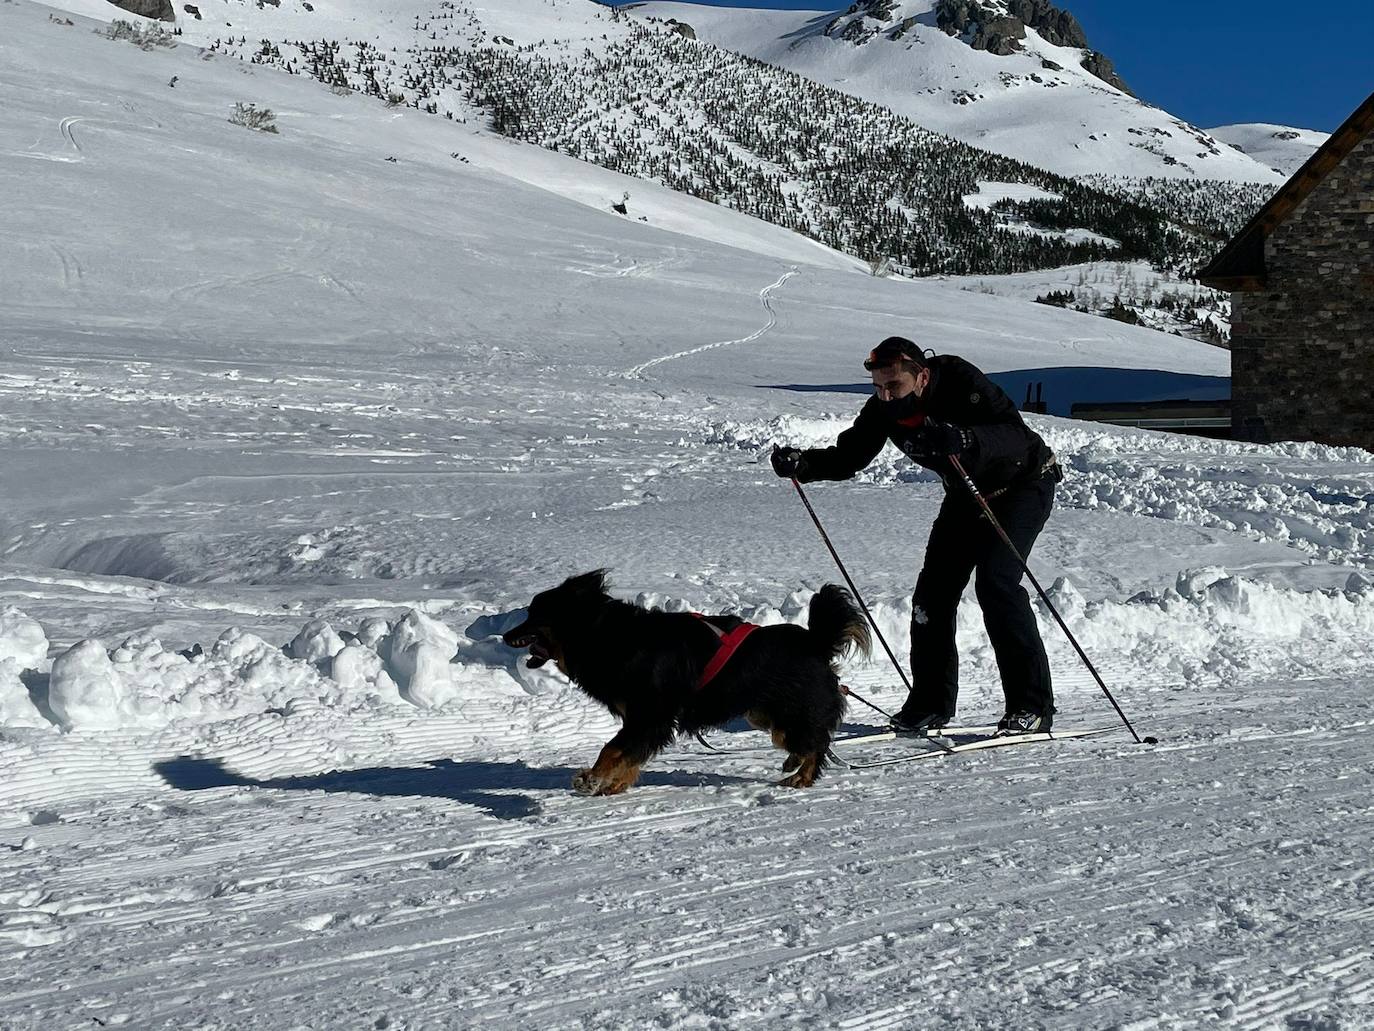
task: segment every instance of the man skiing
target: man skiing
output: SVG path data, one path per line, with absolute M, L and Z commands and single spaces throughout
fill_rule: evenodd
M 1055 711 L 1048 660 L 1022 580 L 1023 568 L 983 514 L 949 459 L 954 455 L 977 486 L 1022 557 L 1027 557 L 1049 515 L 1061 470 L 1045 441 L 1026 425 L 1012 400 L 971 363 L 952 355 L 926 355 L 912 340 L 889 336 L 870 353 L 863 366 L 871 373 L 875 393 L 832 447 L 811 449 L 775 446 L 770 459 L 777 475 L 803 481 L 849 479 L 869 464 L 889 440 L 915 462 L 941 475 L 947 491 L 931 530 L 913 598 L 911 634 L 912 690 L 891 724 L 900 732 L 929 733 L 947 725 L 955 711 L 958 689 L 958 657 L 955 643 L 956 609 L 971 574 L 999 671 L 1006 702 L 999 735 L 1049 731 Z

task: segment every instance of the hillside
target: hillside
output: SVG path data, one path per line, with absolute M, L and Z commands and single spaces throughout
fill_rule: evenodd
M 1183 222 L 1150 194 L 1131 197 L 962 145 L 877 106 L 770 66 L 686 38 L 669 25 L 645 22 L 582 0 L 550 0 L 528 15 L 518 3 L 497 11 L 447 1 L 433 11 L 382 15 L 338 9 L 204 7 L 217 16 L 184 25 L 188 36 L 218 55 L 284 70 L 462 123 L 490 123 L 496 131 L 755 215 L 879 267 L 906 274 L 1014 272 L 1105 258 L 1147 260 L 1159 268 L 1186 272 L 1206 258 L 1261 202 L 1266 188 L 1188 182 L 1203 200 Z M 994 192 L 1008 181 L 1038 188 L 1029 206 Z M 968 202 L 989 182 L 993 204 Z
M 627 425 L 663 371 L 716 383 L 713 359 L 728 357 L 744 404 L 758 408 L 758 384 L 813 383 L 862 388 L 854 355 L 896 328 L 999 372 L 1058 366 L 1224 377 L 1226 355 L 1170 337 L 1039 306 L 869 275 L 866 268 L 781 228 L 483 130 L 376 100 L 185 44 L 147 50 L 41 17 L 41 6 L 0 6 L 12 26 L 1 71 L 14 102 L 0 112 L 7 138 L 33 141 L 3 159 L 4 190 L 15 199 L 3 296 L 9 347 L 34 357 L 10 367 L 15 440 L 64 440 L 97 512 L 127 489 L 165 489 L 201 468 L 197 448 L 237 447 L 237 414 L 259 406 L 282 435 L 270 463 L 290 478 L 337 460 L 349 467 L 462 467 L 475 441 L 513 435 L 491 473 L 523 454 L 537 465 L 560 458 L 533 446 L 573 413 L 547 409 L 563 392 L 585 392 L 587 433 L 623 400 Z M 155 567 L 161 579 L 198 580 L 197 566 L 228 562 L 248 581 L 323 570 L 240 547 L 260 516 L 274 526 L 274 508 L 228 508 L 210 520 L 220 532 L 183 536 L 180 515 L 134 507 L 119 517 L 41 519 L 18 490 L 3 516 L 26 559 L 79 564 L 88 572 L 139 574 Z M 343 568 L 425 569 L 432 541 L 409 540 L 405 522 L 392 527 L 401 537 L 362 556 L 336 545 Z M 207 438 L 188 450 L 180 428 L 133 427 L 121 413 L 149 405 L 174 414 L 187 404 Z M 86 450 L 102 453 L 125 433 L 137 487 L 86 471 Z M 486 543 L 453 541 L 440 548 L 444 570 L 482 569 Z M 416 437 L 399 455 L 374 454 L 379 418 Z M 272 111 L 278 133 L 260 133 L 230 122 L 239 103 Z M 677 440 L 692 403 L 663 402 L 666 440 Z M 79 426 L 52 414 L 68 403 L 95 406 Z M 501 401 L 516 380 L 531 397 L 525 414 Z M 35 89 L 51 64 L 63 69 L 63 90 Z M 339 368 L 313 400 L 313 368 Z M 289 556 L 298 533 L 289 532 L 268 551 Z M 631 215 L 617 215 L 609 205 L 629 189 Z M 74 346 L 84 371 L 58 375 Z M 241 484 L 211 479 L 205 486 L 231 497 Z M 693 414 L 694 435 L 715 432 Z M 68 341 L 56 351 L 31 341 Z

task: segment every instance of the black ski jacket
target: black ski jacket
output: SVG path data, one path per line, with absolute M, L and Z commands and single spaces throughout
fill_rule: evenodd
M 949 354 L 928 359 L 931 377 L 924 399 L 923 414 L 899 422 L 884 413 L 884 402 L 870 397 L 851 427 L 842 432 L 833 447 L 804 450 L 805 466 L 801 481 L 848 479 L 867 466 L 889 440 L 913 460 L 939 474 L 948 488 L 963 489 L 947 457 L 925 455 L 915 440 L 926 418 L 969 430 L 974 443 L 960 455 L 960 461 L 984 495 L 1029 482 L 1049 473 L 1055 457 L 1041 437 L 1026 425 L 1012 399 L 970 362 Z

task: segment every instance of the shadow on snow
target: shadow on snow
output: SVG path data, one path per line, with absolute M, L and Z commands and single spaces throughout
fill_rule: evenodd
M 475 807 L 499 819 L 518 819 L 536 815 L 542 810 L 538 799 L 511 789 L 569 793 L 571 780 L 577 770 L 570 767 L 532 767 L 520 762 L 434 760 L 421 767 L 376 767 L 307 775 L 260 778 L 243 775 L 228 768 L 222 759 L 181 756 L 155 763 L 153 769 L 169 786 L 186 792 L 240 786 L 293 791 L 343 792 L 377 796 L 428 797 L 446 799 Z M 752 779 L 709 774 L 646 770 L 639 776 L 639 786 L 694 787 L 758 783 Z
M 1020 405 L 1029 385 L 1042 384 L 1048 414 L 1067 417 L 1073 403 L 1143 402 L 1181 399 L 1198 400 L 1220 400 L 1230 398 L 1230 377 L 1177 373 L 1156 370 L 1095 367 L 1049 367 L 988 373 L 988 377 Z M 835 384 L 759 384 L 760 388 L 807 392 L 850 393 L 868 395 L 872 393 L 872 383 L 852 382 Z

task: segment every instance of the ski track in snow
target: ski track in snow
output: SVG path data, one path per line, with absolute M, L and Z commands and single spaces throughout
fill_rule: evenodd
M 768 316 L 768 321 L 763 327 L 746 337 L 714 342 L 656 358 L 621 373 L 625 379 L 640 379 L 647 370 L 663 363 L 688 357 L 719 348 L 752 342 L 759 339 L 773 329 L 778 321 L 772 303 L 771 294 L 799 272 L 795 268 L 780 277 L 777 281 L 762 289 L 759 294 L 760 302 Z
M 62 287 L 69 289 L 80 286 L 86 272 L 80 262 L 68 248 L 54 243 L 49 245 L 62 267 Z
M 73 126 L 84 119 L 77 117 L 68 117 L 61 120 L 59 126 L 59 130 L 64 140 L 73 151 L 82 156 L 82 148 L 76 140 L 73 130 Z
M 526 1026 L 632 1028 L 709 1014 L 726 1026 L 906 1027 L 929 1021 L 976 1028 L 1013 1001 L 1020 1026 L 1184 1027 L 1215 1021 L 1256 1029 L 1298 1020 L 1374 1015 L 1367 929 L 1374 910 L 1374 864 L 1368 863 L 1365 769 L 1373 730 L 1361 727 L 1275 728 L 1262 742 L 1240 735 L 1169 737 L 1155 750 L 1120 741 L 1065 742 L 859 774 L 833 772 L 806 795 L 767 786 L 777 758 L 673 750 L 651 764 L 646 786 L 621 799 L 578 799 L 564 789 L 572 768 L 547 765 L 566 747 L 541 742 L 541 765 L 525 768 L 463 756 L 426 767 L 365 769 L 257 787 L 251 773 L 224 787 L 146 793 L 133 806 L 48 814 L 49 844 L 10 853 L 0 901 L 0 955 L 27 975 L 0 992 L 0 1010 L 15 1028 L 73 1026 L 90 1019 L 169 1028 L 207 1019 L 243 1028 L 401 1019 L 407 1027 L 472 1026 L 494 1021 Z M 1321 927 L 1321 953 L 1292 929 Z M 1244 710 L 1212 712 L 1220 725 Z M 1322 812 L 1320 828 L 1301 814 Z
M 596 278 L 606 278 L 619 279 L 655 276 L 668 269 L 682 264 L 682 259 L 675 256 L 656 260 L 640 261 L 629 260 L 628 264 L 621 264 L 621 259 L 618 254 L 614 261 L 592 266 L 567 266 L 568 271 Z

